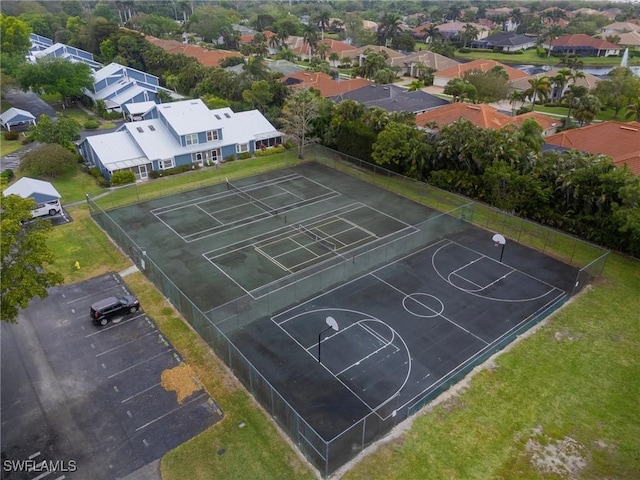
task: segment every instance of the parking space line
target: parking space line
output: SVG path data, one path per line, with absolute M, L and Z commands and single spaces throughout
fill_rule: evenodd
M 96 353 L 96 357 L 99 357 L 105 354 L 110 353 L 122 347 L 135 342 L 147 336 L 154 334 L 159 334 L 159 332 L 155 330 L 153 330 L 149 332 L 134 339 L 124 343 L 118 345 L 114 347 L 97 354 Z
M 155 384 L 121 401 L 121 403 L 125 403 L 139 395 L 140 395 L 156 387 L 161 385 L 161 383 L 159 382 Z
M 122 322 L 117 323 L 117 324 L 112 322 L 112 325 L 108 327 L 103 328 L 99 330 L 85 336 L 85 338 L 87 338 L 100 333 L 107 331 L 120 325 L 122 325 L 145 315 L 144 313 L 143 313 Z
M 135 430 L 136 432 L 141 430 L 161 419 L 188 405 L 208 395 L 206 392 L 204 392 L 190 401 L 180 405 L 177 407 L 162 415 L 139 427 Z
M 173 349 L 174 348 L 170 348 L 162 352 L 142 361 L 128 367 L 120 371 L 108 376 L 107 378 L 110 379 L 118 375 L 134 368 L 140 365 L 148 362 L 160 356 L 172 351 Z

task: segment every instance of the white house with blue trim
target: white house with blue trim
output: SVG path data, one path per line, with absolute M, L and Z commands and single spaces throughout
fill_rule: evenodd
M 139 180 L 146 179 L 152 170 L 161 171 L 183 165 L 201 166 L 215 164 L 230 156 L 245 153 L 253 154 L 256 150 L 282 144 L 285 137 L 257 110 L 234 113 L 229 107 L 211 110 L 199 99 L 195 99 L 156 105 L 142 113 L 142 120 L 124 123 L 116 132 L 87 137 L 78 146 L 79 152 L 90 166 L 96 166 L 108 180 L 115 171 L 132 170 Z
M 103 65 L 94 60 L 92 53 L 61 43 L 54 43 L 48 38 L 33 33 L 30 34 L 31 48 L 27 59 L 34 64 L 38 59 L 45 58 L 63 58 L 69 61 L 79 63 L 85 63 L 90 66 L 93 71 L 97 70 Z
M 15 107 L 11 107 L 0 115 L 0 126 L 5 130 L 9 131 L 13 128 L 23 129 L 30 125 L 36 125 L 36 120 L 34 115 L 27 111 Z

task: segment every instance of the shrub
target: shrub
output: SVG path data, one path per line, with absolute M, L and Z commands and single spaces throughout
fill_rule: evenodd
M 98 129 L 100 125 L 97 121 L 93 119 L 88 119 L 84 124 L 84 128 L 90 130 Z
M 294 144 L 292 142 L 288 141 L 284 144 L 285 149 L 289 150 L 293 148 L 294 148 Z
M 94 167 L 90 168 L 88 173 L 95 178 L 98 178 L 103 177 L 102 173 L 97 167 Z
M 11 131 L 6 131 L 5 130 L 4 135 L 5 140 L 9 141 L 14 140 L 18 140 L 19 138 L 19 132 Z
M 462 47 L 464 48 L 460 48 L 459 51 L 461 53 L 470 53 L 471 51 L 471 49 L 466 47 Z
M 130 170 L 121 170 L 113 173 L 111 177 L 111 185 L 115 186 L 128 184 L 136 182 L 136 178 L 134 172 Z
M 110 183 L 109 182 L 105 177 L 101 175 L 95 179 L 99 186 L 104 187 L 110 187 Z
M 225 157 L 224 156 L 224 161 L 226 162 L 230 162 L 236 160 L 236 155 L 232 154 Z
M 11 169 L 7 169 L 0 173 L 0 175 L 1 177 L 7 180 L 7 182 L 10 182 L 14 177 L 15 176 L 13 170 Z
M 45 176 L 50 177 L 55 177 L 62 174 L 77 168 L 77 154 L 73 153 L 60 145 L 54 143 L 42 145 L 23 155 L 19 168 L 20 172 L 27 175 L 35 177 Z
M 255 154 L 258 157 L 270 156 L 271 155 L 284 152 L 286 147 L 282 146 L 278 146 L 278 147 L 271 148 L 266 150 L 256 151 Z
M 252 154 L 248 152 L 242 152 L 244 153 L 240 153 L 239 156 L 240 159 L 248 159 L 252 157 Z
M 160 177 L 161 176 L 160 172 L 156 170 L 152 170 L 149 174 L 149 177 L 152 179 L 156 179 Z

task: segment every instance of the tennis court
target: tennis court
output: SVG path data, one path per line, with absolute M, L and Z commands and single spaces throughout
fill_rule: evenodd
M 450 386 L 483 360 L 564 304 L 574 286 L 578 270 L 510 240 L 506 250 L 495 249 L 492 234 L 467 222 L 474 213 L 464 204 L 444 214 L 317 163 L 305 163 L 296 167 L 224 183 L 105 212 L 92 207 L 94 217 L 172 301 L 324 476 L 328 475 Z

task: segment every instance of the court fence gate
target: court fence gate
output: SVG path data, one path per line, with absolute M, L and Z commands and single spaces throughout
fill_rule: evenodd
M 314 160 L 425 204 L 444 212 L 414 226 L 415 234 L 390 239 L 349 252 L 348 257 L 336 257 L 316 271 L 304 271 L 304 278 L 294 278 L 285 285 L 274 284 L 262 289 L 258 298 L 246 295 L 204 314 L 192 301 L 164 272 L 156 263 L 94 199 L 86 196 L 91 216 L 177 309 L 201 337 L 226 364 L 325 478 L 405 419 L 416 412 L 521 333 L 557 309 L 586 282 L 602 272 L 608 251 L 570 236 L 507 214 L 457 195 L 450 194 L 360 160 L 318 146 L 309 152 Z M 228 334 L 240 327 L 292 304 L 306 299 L 329 287 L 354 278 L 446 236 L 475 226 L 506 233 L 516 241 L 534 245 L 543 251 L 554 251 L 562 247 L 563 251 L 571 250 L 571 263 L 581 265 L 574 291 L 529 318 L 520 329 L 442 381 L 438 387 L 409 405 L 397 409 L 392 416 L 382 419 L 373 412 L 332 439 L 322 438 L 269 382 L 230 340 Z

